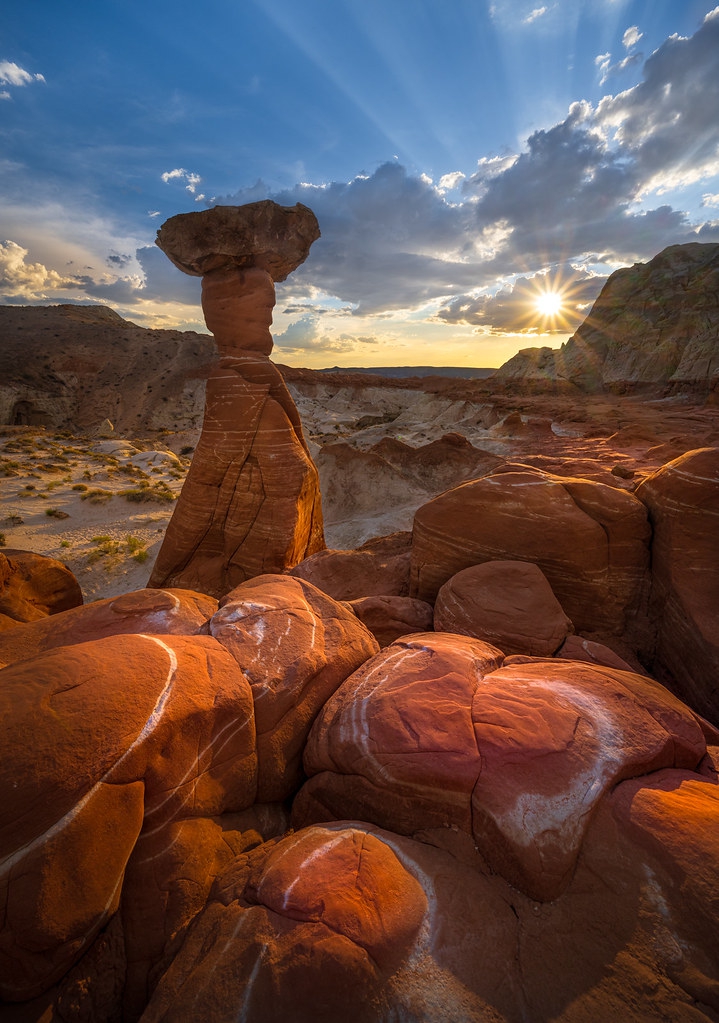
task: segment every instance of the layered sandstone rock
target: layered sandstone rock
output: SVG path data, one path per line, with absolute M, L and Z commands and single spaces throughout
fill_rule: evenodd
M 439 590 L 434 609 L 434 627 L 436 631 L 469 635 L 498 646 L 504 653 L 550 656 L 556 652 L 574 627 L 563 611 L 542 571 L 533 562 L 491 561 L 462 570 L 454 575 Z
M 508 465 L 505 470 L 456 487 L 420 508 L 415 515 L 412 545 L 410 595 L 431 601 L 452 575 L 473 565 L 499 560 L 533 562 L 542 570 L 562 608 L 580 633 L 618 636 L 641 633 L 645 626 L 642 616 L 648 578 L 650 530 L 644 505 L 629 493 L 591 481 L 556 476 L 529 467 Z
M 255 721 L 259 767 L 257 799 L 263 802 L 282 800 L 294 795 L 303 780 L 302 756 L 307 735 L 318 712 L 343 681 L 378 650 L 377 642 L 352 612 L 306 581 L 294 578 L 265 575 L 246 582 L 229 593 L 208 625 L 209 633 L 228 650 L 250 685 L 255 706 Z
M 0 613 L 6 620 L 8 626 L 13 622 L 31 622 L 83 604 L 82 592 L 73 574 L 62 562 L 27 551 L 5 548 L 0 554 Z
M 427 828 L 456 827 L 470 836 L 490 866 L 531 898 L 554 900 L 569 884 L 591 815 L 601 797 L 619 781 L 667 766 L 696 770 L 707 750 L 702 721 L 659 684 L 635 674 L 560 660 L 502 665 L 502 652 L 482 642 L 438 632 L 399 640 L 363 666 L 330 699 L 310 732 L 304 764 L 310 777 L 295 802 L 292 816 L 298 825 L 353 816 L 411 836 Z
M 411 532 L 398 532 L 373 539 L 355 549 L 345 550 L 323 550 L 309 557 L 289 571 L 290 575 L 307 580 L 337 600 L 353 600 L 373 596 L 407 596 L 409 591 L 409 580 Z
M 648 507 L 653 530 L 652 553 L 652 604 L 658 623 L 655 669 L 662 674 L 668 673 L 672 686 L 685 700 L 710 719 L 719 721 L 719 448 L 705 448 L 689 452 L 666 465 L 638 487 L 636 494 Z
M 350 601 L 349 604 L 356 615 L 373 634 L 381 647 L 385 647 L 400 637 L 408 634 L 427 631 L 433 629 L 434 612 L 431 604 L 413 598 L 397 596 L 369 596 Z
M 590 825 L 573 883 L 559 900 L 539 905 L 487 870 L 470 847 L 433 847 L 432 841 L 417 841 L 356 821 L 307 828 L 276 844 L 241 857 L 222 876 L 142 1017 L 144 1023 L 178 1023 L 238 1019 L 259 1023 L 298 1021 L 380 1023 L 389 1019 L 494 1021 L 543 1020 L 571 1023 L 619 1018 L 628 1023 L 710 1023 L 717 1011 L 716 975 L 719 968 L 711 909 L 715 891 L 710 872 L 716 864 L 716 851 L 706 839 L 719 819 L 711 785 L 684 771 L 649 774 L 645 783 L 625 782 L 617 791 L 624 798 L 605 803 Z M 654 819 L 667 834 L 679 824 L 666 851 L 639 835 L 625 810 L 631 793 L 651 797 L 661 785 L 668 790 L 663 819 Z M 698 843 L 692 839 L 690 820 L 707 828 Z M 669 793 L 669 774 L 681 788 Z M 686 824 L 680 824 L 683 810 L 690 810 Z
M 224 647 L 209 637 L 123 635 L 51 650 L 3 669 L 0 690 L 3 759 L 0 810 L 0 898 L 4 907 L 0 937 L 0 996 L 14 1001 L 41 993 L 68 970 L 118 908 L 125 871 L 141 831 L 158 832 L 175 820 L 241 810 L 255 801 L 257 776 L 253 703 L 249 685 Z
M 270 202 L 223 208 L 173 217 L 159 230 L 157 243 L 181 270 L 203 276 L 202 301 L 206 322 L 217 343 L 221 359 L 208 378 L 203 428 L 193 461 L 150 578 L 151 587 L 185 586 L 219 597 L 244 580 L 266 572 L 283 572 L 324 546 L 318 475 L 303 435 L 298 413 L 277 368 L 270 361 L 274 280 L 282 280 L 305 259 L 319 231 L 314 215 L 305 207 L 283 208 Z
M 160 590 L 144 589 L 62 611 L 53 615 L 18 625 L 11 630 L 0 632 L 0 660 L 7 664 L 33 656 L 44 651 L 120 634 L 147 633 L 155 635 L 190 635 L 198 633 L 217 608 L 217 601 L 206 595 L 187 590 Z

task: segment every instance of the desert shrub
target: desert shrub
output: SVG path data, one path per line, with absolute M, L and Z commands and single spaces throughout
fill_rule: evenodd
M 167 484 L 161 481 L 157 481 L 151 485 L 147 482 L 141 483 L 139 487 L 129 489 L 123 492 L 123 496 L 126 500 L 137 503 L 148 502 L 152 502 L 169 503 L 175 500 L 175 496 Z
M 80 494 L 82 500 L 88 500 L 92 503 L 104 503 L 110 500 L 114 495 L 113 491 L 108 490 L 101 488 L 91 488 Z
M 66 540 L 61 540 L 60 543 L 60 547 L 63 548 L 69 548 L 71 545 L 70 541 Z
M 24 524 L 23 518 L 19 515 L 15 513 L 11 513 L 3 520 L 9 525 L 16 526 Z
M 68 513 L 59 509 L 52 507 L 48 507 L 45 511 L 46 516 L 53 517 L 59 519 L 65 519 L 70 517 Z
M 88 490 L 87 484 L 82 483 L 78 483 L 73 485 L 71 489 L 75 491 L 79 491 L 84 492 Z
M 96 546 L 87 555 L 87 565 L 93 564 L 103 559 L 108 569 L 112 567 L 128 556 L 141 563 L 147 560 L 149 553 L 146 549 L 146 541 L 139 537 L 128 535 L 122 540 L 113 539 L 110 535 L 100 535 L 92 538 L 92 543 Z

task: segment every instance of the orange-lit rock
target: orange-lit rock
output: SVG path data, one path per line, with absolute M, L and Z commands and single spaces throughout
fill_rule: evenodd
M 573 628 L 541 570 L 534 563 L 519 561 L 490 561 L 459 571 L 439 589 L 434 610 L 434 628 L 438 631 L 474 636 L 498 647 L 506 654 L 553 655 Z
M 377 642 L 352 612 L 309 583 L 286 576 L 264 575 L 238 586 L 221 601 L 221 607 L 209 622 L 209 633 L 228 650 L 250 685 L 254 701 L 259 768 L 258 799 L 263 802 L 281 800 L 293 795 L 303 780 L 302 757 L 306 737 L 317 714 L 342 682 L 378 650 Z
M 590 635 L 622 635 L 644 630 L 640 616 L 648 580 L 650 530 L 644 505 L 629 493 L 586 480 L 559 477 L 526 467 L 507 466 L 507 470 L 456 487 L 417 510 L 413 532 L 410 595 L 432 601 L 443 584 L 454 574 L 475 564 L 496 560 L 529 561 L 540 566 L 556 597 L 578 632 Z
M 0 995 L 8 1000 L 24 1000 L 42 992 L 66 972 L 119 906 L 124 872 L 142 827 L 146 835 L 175 820 L 241 810 L 255 801 L 257 768 L 251 691 L 234 660 L 210 637 L 123 635 L 51 650 L 3 669 L 0 676 L 2 771 L 0 780 L 0 903 L 4 908 L 0 938 Z
M 502 654 L 482 642 L 439 633 L 398 640 L 347 680 L 318 717 L 307 744 L 304 764 L 310 777 L 295 801 L 293 815 L 297 825 L 351 815 L 409 835 L 428 827 L 456 826 L 472 837 L 492 868 L 533 898 L 555 899 L 571 879 L 586 825 L 597 802 L 617 781 L 666 766 L 696 769 L 707 751 L 702 725 L 695 715 L 659 684 L 632 673 L 597 668 L 584 663 L 550 660 L 501 666 Z
M 282 835 L 288 828 L 287 814 L 279 804 L 257 804 L 239 813 L 226 813 L 218 817 L 198 817 L 172 821 L 162 828 L 148 830 L 140 834 L 125 873 L 120 911 L 122 922 L 126 969 L 122 1003 L 126 1017 L 138 1018 L 148 1001 L 159 976 L 181 945 L 186 929 L 193 919 L 204 907 L 215 881 L 239 856 L 271 839 Z
M 29 657 L 46 650 L 115 635 L 134 633 L 189 635 L 196 634 L 217 609 L 217 601 L 206 595 L 187 590 L 163 590 L 143 589 L 63 611 L 53 615 L 19 625 L 14 629 L 0 632 L 0 660 L 9 663 Z
M 180 269 L 203 277 L 203 313 L 219 347 L 220 359 L 208 378 L 203 429 L 193 460 L 150 577 L 151 587 L 187 587 L 219 597 L 248 578 L 267 572 L 283 572 L 325 546 L 318 476 L 303 434 L 298 413 L 278 369 L 270 361 L 274 280 L 281 280 L 305 258 L 319 231 L 313 214 L 303 206 L 288 210 L 269 201 L 240 207 L 221 207 L 171 218 L 158 232 L 158 243 Z
M 658 623 L 655 669 L 660 676 L 666 672 L 679 695 L 712 721 L 719 723 L 719 496 L 719 448 L 706 448 L 689 452 L 669 463 L 652 475 L 637 489 L 636 494 L 648 507 L 653 530 L 652 553 L 652 607 Z
M 304 762 L 310 778 L 294 801 L 293 818 L 298 825 L 347 817 L 369 821 L 405 835 L 426 827 L 457 826 L 471 834 L 471 794 L 482 766 L 472 719 L 472 702 L 482 678 L 502 664 L 502 652 L 476 639 L 427 632 L 396 641 L 358 670 L 330 699 L 315 723 L 307 743 Z
M 22 622 L 33 621 L 82 604 L 83 600 L 80 587 L 72 572 L 60 561 L 27 551 L 5 548 L 0 554 L 0 614 L 14 621 Z
M 214 898 L 192 928 L 183 950 L 162 980 L 143 1018 L 144 1023 L 174 1020 L 243 1018 L 271 1023 L 279 1020 L 359 1021 L 383 1018 L 392 1003 L 385 989 L 389 978 L 400 970 L 417 940 L 428 911 L 428 900 L 415 868 L 384 839 L 361 826 L 346 825 L 335 828 L 309 828 L 240 860 L 217 884 Z
M 433 607 L 427 602 L 408 597 L 392 596 L 370 596 L 349 601 L 350 605 L 359 619 L 373 633 L 381 648 L 408 634 L 430 631 L 433 627 Z
M 408 596 L 411 534 L 407 532 L 399 532 L 371 540 L 354 550 L 322 550 L 309 557 L 292 569 L 289 574 L 307 580 L 337 600 L 352 600 L 370 596 Z
M 237 858 L 215 886 L 207 906 L 190 928 L 183 946 L 163 976 L 142 1019 L 144 1023 L 191 1023 L 241 1019 L 260 1022 L 381 1023 L 390 1019 L 491 1021 L 550 1020 L 565 1023 L 620 1018 L 627 1023 L 661 1023 L 665 1020 L 710 1023 L 716 1012 L 716 982 L 719 971 L 714 935 L 702 929 L 712 910 L 709 902 L 694 927 L 680 893 L 647 848 L 636 843 L 607 805 L 593 820 L 573 883 L 556 902 L 538 904 L 487 870 L 472 847 L 449 841 L 456 833 L 444 830 L 448 842 L 414 841 L 360 822 L 346 821 L 303 830 L 277 844 Z M 691 847 L 692 837 L 687 827 L 679 841 Z M 709 849 L 707 875 L 716 853 Z
M 636 671 L 640 674 L 647 674 L 637 666 L 630 664 L 608 647 L 576 635 L 569 635 L 556 653 L 557 657 L 570 660 L 584 661 L 588 663 L 628 671 Z

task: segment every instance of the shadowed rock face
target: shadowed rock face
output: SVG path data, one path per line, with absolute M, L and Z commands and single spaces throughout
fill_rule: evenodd
M 156 243 L 177 267 L 189 275 L 200 276 L 218 270 L 258 267 L 267 271 L 275 282 L 282 281 L 306 259 L 311 245 L 321 235 L 314 212 L 298 202 L 294 207 L 283 207 L 269 200 L 239 206 L 217 206 L 209 210 L 177 215 L 164 223 L 158 232 Z
M 202 304 L 207 326 L 214 334 L 221 357 L 208 378 L 203 429 L 190 469 L 148 584 L 155 587 L 176 586 L 195 589 L 218 597 L 249 578 L 267 572 L 283 572 L 325 546 L 318 475 L 306 444 L 297 410 L 277 368 L 268 360 L 273 344 L 270 329 L 275 298 L 273 279 L 281 280 L 303 260 L 318 232 L 314 215 L 304 207 L 289 211 L 270 202 L 240 207 L 218 207 L 205 214 L 180 215 L 165 223 L 158 234 L 158 243 L 181 270 L 203 276 Z

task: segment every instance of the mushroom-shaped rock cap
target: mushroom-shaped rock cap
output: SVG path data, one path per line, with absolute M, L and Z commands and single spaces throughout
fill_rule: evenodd
M 187 274 L 198 276 L 220 269 L 259 267 L 269 273 L 275 282 L 282 281 L 306 259 L 311 245 L 321 235 L 317 219 L 309 208 L 299 203 L 292 207 L 280 206 L 270 199 L 239 206 L 216 206 L 208 210 L 179 214 L 167 220 L 158 231 L 156 243 L 176 266 Z

